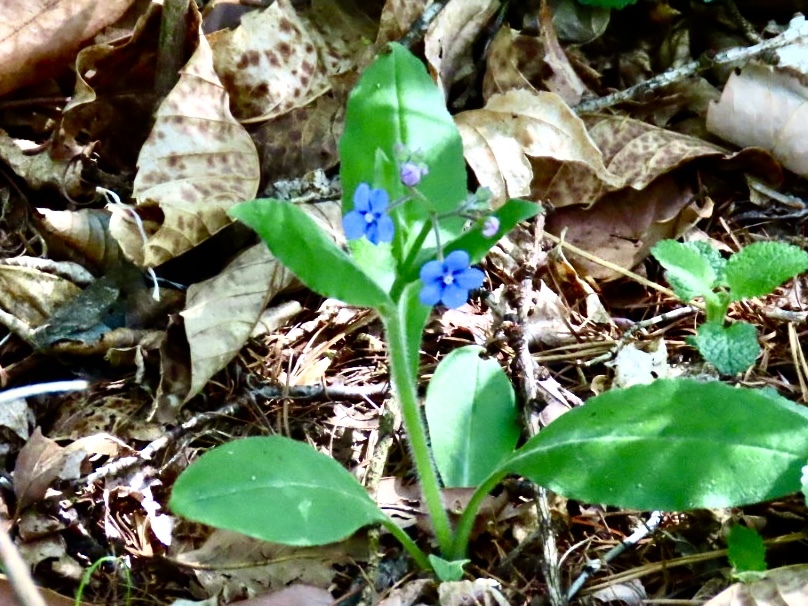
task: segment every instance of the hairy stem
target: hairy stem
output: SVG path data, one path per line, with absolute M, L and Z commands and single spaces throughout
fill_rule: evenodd
M 508 473 L 504 471 L 497 471 L 488 477 L 476 490 L 473 494 L 464 511 L 457 526 L 451 550 L 445 553 L 448 560 L 457 560 L 465 557 L 471 532 L 478 512 L 485 498 Z
M 409 361 L 404 323 L 398 310 L 392 310 L 388 313 L 382 315 L 388 342 L 392 384 L 400 405 L 403 421 L 420 484 L 423 497 L 428 509 L 441 553 L 448 553 L 452 546 L 452 533 L 447 513 L 443 507 L 437 474 L 431 460 L 425 426 L 423 421 L 417 396 L 415 380 Z

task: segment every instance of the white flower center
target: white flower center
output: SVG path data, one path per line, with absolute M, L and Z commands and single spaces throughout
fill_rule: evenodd
M 368 212 L 364 214 L 364 218 L 367 223 L 369 224 L 374 222 L 375 218 L 373 213 L 372 212 Z
M 454 283 L 454 276 L 450 273 L 444 275 L 443 280 L 444 284 L 448 286 Z

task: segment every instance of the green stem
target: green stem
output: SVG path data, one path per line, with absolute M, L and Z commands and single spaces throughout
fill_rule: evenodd
M 504 471 L 498 471 L 489 476 L 474 492 L 463 513 L 456 528 L 454 539 L 451 550 L 444 556 L 450 560 L 458 560 L 464 558 L 466 554 L 469 540 L 477 515 L 484 499 L 508 473 Z
M 418 566 L 424 570 L 428 571 L 432 569 L 431 565 L 427 556 L 416 544 L 404 530 L 399 527 L 391 518 L 387 521 L 383 523 L 384 527 L 388 529 L 399 541 L 415 561 Z
M 452 545 L 452 533 L 447 512 L 443 507 L 440 488 L 436 471 L 431 460 L 425 427 L 422 418 L 416 391 L 416 385 L 409 360 L 405 327 L 397 309 L 382 315 L 388 342 L 392 383 L 400 406 L 402 417 L 422 491 L 424 500 L 429 512 L 441 553 L 448 553 Z
M 429 233 L 432 229 L 432 222 L 425 222 L 415 241 L 410 249 L 409 253 L 397 273 L 399 277 L 396 281 L 391 290 L 390 296 L 395 302 L 399 298 L 408 281 L 408 277 L 413 263 L 414 263 Z

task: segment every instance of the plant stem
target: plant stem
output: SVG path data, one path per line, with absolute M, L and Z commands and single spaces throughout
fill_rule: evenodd
M 390 293 L 391 298 L 395 301 L 399 298 L 401 293 L 409 280 L 410 269 L 422 247 L 429 233 L 432 229 L 432 222 L 425 222 L 415 241 L 414 241 L 409 253 L 397 273 L 399 277 L 394 284 Z
M 440 488 L 436 471 L 432 463 L 424 424 L 417 396 L 415 380 L 409 361 L 405 328 L 400 312 L 396 309 L 382 315 L 388 342 L 392 384 L 400 405 L 401 413 L 424 500 L 427 506 L 441 553 L 448 553 L 452 546 L 452 533 L 447 512 L 443 507 Z
M 457 560 L 465 557 L 471 532 L 478 512 L 482 503 L 485 498 L 508 473 L 505 471 L 495 471 L 475 490 L 464 511 L 456 528 L 454 539 L 451 550 L 446 553 L 445 557 L 450 560 Z
M 427 556 L 416 544 L 404 530 L 399 527 L 391 518 L 387 522 L 383 522 L 384 527 L 388 529 L 399 541 L 415 561 L 418 566 L 424 570 L 431 570 L 431 565 Z

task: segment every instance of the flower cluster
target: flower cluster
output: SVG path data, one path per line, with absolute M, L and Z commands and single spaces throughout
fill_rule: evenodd
M 353 197 L 354 209 L 343 217 L 343 226 L 347 240 L 356 240 L 365 237 L 374 245 L 384 242 L 391 242 L 394 234 L 394 222 L 387 212 L 389 204 L 389 195 L 385 189 L 373 189 L 366 183 L 360 183 L 356 189 Z
M 461 306 L 468 299 L 469 291 L 481 287 L 485 276 L 481 270 L 469 267 L 470 261 L 469 253 L 462 250 L 456 250 L 447 255 L 444 260 L 436 260 L 427 262 L 420 270 L 420 278 L 424 285 L 419 294 L 419 299 L 423 304 L 431 306 L 442 303 L 451 309 Z

